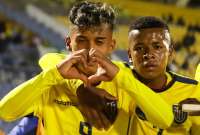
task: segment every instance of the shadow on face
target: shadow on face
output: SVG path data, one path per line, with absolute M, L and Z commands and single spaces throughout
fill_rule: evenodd
M 74 25 L 72 26 L 71 31 L 70 38 L 69 36 L 66 40 L 66 45 L 70 48 L 72 52 L 77 51 L 82 49 L 86 49 L 89 55 L 90 50 L 93 49 L 94 49 L 103 56 L 105 56 L 105 57 L 110 55 L 115 47 L 115 41 L 112 36 L 112 30 L 110 29 L 108 24 L 101 24 L 101 25 L 93 27 L 88 27 L 90 28 L 84 27 L 78 27 Z M 84 68 L 81 63 L 76 67 L 80 68 L 78 69 L 87 75 L 89 76 L 95 73 L 96 73 L 98 65 L 97 63 L 90 63 L 90 62 L 90 58 L 88 56 L 88 60 L 89 66 L 86 68 Z
M 147 28 L 145 29 L 137 30 L 133 30 L 129 32 L 129 51 L 128 51 L 130 59 L 133 61 L 133 65 L 134 69 L 139 75 L 145 79 L 154 79 L 159 77 L 165 75 L 167 65 L 172 53 L 171 43 L 170 38 L 169 32 L 168 31 L 163 29 L 164 28 Z

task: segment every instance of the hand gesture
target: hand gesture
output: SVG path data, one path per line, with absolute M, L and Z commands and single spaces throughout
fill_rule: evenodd
M 105 128 L 103 129 L 108 129 L 110 126 L 114 121 L 117 115 L 117 107 L 116 103 L 114 106 L 114 104 L 118 100 L 103 89 L 92 87 L 84 87 L 82 84 L 77 90 L 77 95 L 79 102 L 79 106 L 80 110 L 85 117 L 88 123 L 89 123 L 99 129 Z M 110 105 L 110 103 L 113 103 L 113 106 Z
M 78 51 L 72 52 L 70 55 L 69 54 L 67 58 L 57 65 L 57 68 L 59 72 L 63 77 L 63 78 L 70 79 L 79 79 L 83 81 L 83 82 L 87 84 L 87 80 L 88 80 L 86 75 L 79 70 L 77 66 L 80 64 L 82 64 L 86 69 L 87 67 L 87 59 L 88 53 L 86 49 L 83 49 Z

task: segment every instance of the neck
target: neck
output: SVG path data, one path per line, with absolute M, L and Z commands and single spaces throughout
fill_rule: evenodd
M 167 83 L 167 76 L 166 75 L 162 75 L 158 77 L 150 79 L 146 79 L 137 74 L 138 75 L 136 75 L 139 80 L 153 90 L 153 91 L 158 92 L 162 91 L 165 87 Z

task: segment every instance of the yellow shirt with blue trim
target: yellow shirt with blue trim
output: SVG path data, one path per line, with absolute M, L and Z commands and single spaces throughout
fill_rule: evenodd
M 133 135 L 200 135 L 200 132 L 198 131 L 200 124 L 200 117 L 198 116 L 188 116 L 186 117 L 182 114 L 176 114 L 175 112 L 174 116 L 176 120 L 169 128 L 163 129 L 156 126 L 152 124 L 146 119 L 142 109 L 141 109 L 137 107 L 136 112 L 136 116 L 135 114 L 132 118 L 130 131 L 132 131 L 128 134 Z M 167 103 L 171 105 L 176 104 L 188 98 L 195 98 L 199 99 L 200 95 L 198 91 L 200 91 L 198 82 L 195 80 L 190 79 L 183 76 L 178 75 L 174 73 L 168 72 L 170 73 L 167 73 L 168 82 L 166 87 L 158 93 Z
M 200 64 L 198 64 L 195 75 L 195 79 L 199 81 L 200 81 Z
M 45 134 L 50 135 L 74 135 L 83 134 L 84 131 L 86 134 L 99 135 L 105 134 L 110 135 L 123 135 L 127 134 L 128 130 L 130 131 L 129 126 L 129 122 L 130 110 L 134 108 L 135 104 L 136 104 L 143 109 L 148 120 L 154 123 L 160 127 L 166 128 L 171 124 L 173 119 L 172 110 L 170 106 L 157 94 L 141 83 L 132 76 L 132 71 L 123 64 L 119 62 L 117 65 L 119 66 L 120 70 L 112 82 L 103 82 L 97 87 L 103 88 L 113 95 L 119 98 L 118 105 L 119 113 L 116 120 L 112 126 L 106 131 L 98 130 L 94 127 L 92 127 L 85 122 L 84 118 L 81 113 L 77 107 L 78 102 L 75 93 L 76 88 L 83 82 L 75 80 L 69 80 L 63 79 L 57 70 L 58 69 L 54 66 L 66 57 L 60 54 L 49 54 L 44 57 L 49 58 L 44 63 L 40 60 L 40 64 L 44 70 L 40 74 L 20 85 L 14 89 L 0 101 L 0 118 L 9 121 L 22 117 L 30 113 L 34 112 L 34 114 L 43 120 Z

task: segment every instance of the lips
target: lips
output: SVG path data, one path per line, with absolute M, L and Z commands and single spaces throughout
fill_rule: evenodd
M 144 67 L 149 69 L 153 69 L 157 67 L 157 64 L 155 62 L 149 61 L 145 61 L 143 64 Z

